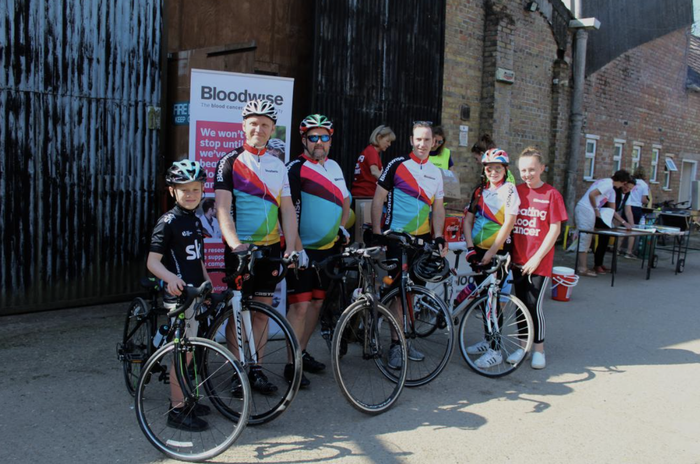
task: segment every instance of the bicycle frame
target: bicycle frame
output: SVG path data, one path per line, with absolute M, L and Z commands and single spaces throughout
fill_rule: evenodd
M 378 321 L 378 315 L 377 308 L 378 300 L 374 283 L 376 280 L 377 273 L 372 264 L 369 260 L 369 256 L 362 255 L 358 267 L 359 275 L 363 290 L 361 294 L 357 297 L 356 302 L 364 300 L 372 305 L 372 317 L 374 321 Z M 372 346 L 375 337 L 373 332 L 377 330 L 377 323 L 368 324 L 364 324 L 363 359 L 371 359 L 378 356 L 379 350 L 379 346 Z
M 456 306 L 454 304 L 454 283 L 459 277 L 470 276 L 483 275 L 482 273 L 470 272 L 460 274 L 457 270 L 460 251 L 457 254 L 457 267 L 451 269 L 452 276 L 442 284 L 446 286 L 445 295 L 442 300 L 446 305 L 453 319 L 460 317 L 472 302 L 482 295 L 485 289 L 488 291 L 488 296 L 489 316 L 494 312 L 490 310 L 495 307 L 494 300 L 498 293 L 497 289 L 501 281 L 497 277 L 498 269 L 488 274 L 484 281 L 475 288 L 461 303 Z M 499 263 L 498 267 L 507 268 L 510 262 L 510 255 L 507 259 Z
M 203 296 L 197 296 L 186 310 L 176 316 L 168 334 L 167 338 L 173 340 L 175 353 L 179 353 L 175 357 L 175 375 L 183 395 L 184 404 L 189 404 L 193 398 L 199 398 L 199 386 L 202 384 L 195 382 L 193 385 L 185 380 L 190 378 L 185 372 L 189 364 L 187 360 L 187 352 L 184 357 L 179 354 L 186 343 L 188 337 L 185 330 L 185 311 L 190 308 L 198 308 L 205 299 Z M 195 373 L 197 372 L 197 363 L 193 362 Z M 183 358 L 185 359 L 183 364 Z
M 234 290 L 231 297 L 228 302 L 233 311 L 232 317 L 228 320 L 234 322 L 238 352 L 238 358 L 243 368 L 247 365 L 246 357 L 244 351 L 243 331 L 245 327 L 250 328 L 250 333 L 246 332 L 247 341 L 253 364 L 257 364 L 258 360 L 250 312 L 242 310 L 242 293 L 238 290 Z

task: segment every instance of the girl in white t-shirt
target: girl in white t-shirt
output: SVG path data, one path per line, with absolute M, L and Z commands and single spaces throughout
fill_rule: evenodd
M 629 172 L 620 169 L 610 178 L 599 179 L 594 182 L 575 206 L 575 216 L 576 224 L 579 230 L 590 230 L 594 228 L 609 229 L 610 227 L 601 219 L 600 208 L 608 207 L 615 211 L 615 188 L 621 188 L 625 194 L 634 187 L 634 181 Z M 608 269 L 603 266 L 604 257 L 610 237 L 605 235 L 600 235 L 598 239 L 598 245 L 595 251 L 594 266 L 593 270 L 587 268 L 587 254 L 592 238 L 591 234 L 580 233 L 579 238 L 578 275 L 594 277 L 601 273 L 607 273 Z M 631 224 L 621 218 L 622 225 L 631 229 Z

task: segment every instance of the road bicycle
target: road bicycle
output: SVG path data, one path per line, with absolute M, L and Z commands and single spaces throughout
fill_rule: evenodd
M 385 241 L 392 241 L 400 246 L 402 255 L 402 265 L 400 275 L 395 279 L 387 292 L 381 299 L 382 304 L 392 309 L 400 318 L 407 343 L 409 361 L 406 385 L 410 387 L 422 386 L 435 379 L 446 367 L 452 355 L 454 342 L 454 329 L 452 319 L 445 303 L 426 287 L 413 283 L 411 274 L 425 281 L 437 282 L 445 279 L 449 270 L 448 263 L 441 256 L 435 246 L 408 234 L 394 231 L 388 231 L 383 234 Z M 417 254 L 410 264 L 408 255 L 411 250 Z
M 326 343 L 329 354 L 332 350 L 334 332 L 341 314 L 353 301 L 353 292 L 358 288 L 359 282 L 356 260 L 343 256 L 342 252 L 345 248 L 341 248 L 338 253 L 327 258 L 321 262 L 310 262 L 311 266 L 317 274 L 320 282 L 322 273 L 331 276 L 319 313 L 319 319 L 321 335 Z M 346 349 L 346 340 L 342 340 L 341 351 Z
M 168 310 L 162 303 L 163 287 L 162 280 L 151 278 L 141 278 L 140 285 L 148 294 L 147 299 L 140 297 L 135 298 L 128 308 L 124 325 L 122 340 L 117 346 L 117 357 L 123 366 L 123 374 L 127 390 L 131 396 L 135 396 L 136 386 L 143 366 L 154 352 L 168 341 L 167 335 L 171 332 L 170 320 L 167 316 Z M 201 304 L 195 311 L 195 316 L 199 323 L 198 336 L 204 337 L 208 330 L 208 324 L 211 320 L 211 315 L 223 302 L 224 294 L 210 294 L 208 305 Z
M 187 336 L 186 311 L 200 305 L 211 290 L 211 283 L 206 281 L 199 288 L 186 287 L 176 307 L 168 312 L 167 316 L 174 319 L 166 338 L 168 342 L 155 351 L 143 366 L 136 388 L 135 410 L 139 426 L 151 444 L 169 457 L 185 461 L 199 461 L 211 458 L 225 451 L 240 435 L 246 426 L 251 406 L 251 393 L 248 380 L 240 364 L 227 349 L 207 339 Z
M 317 269 L 323 269 L 332 280 L 342 280 L 349 271 L 356 271 L 358 276 L 358 287 L 352 292 L 352 300 L 328 335 L 332 342 L 331 357 L 334 376 L 343 394 L 353 407 L 364 413 L 374 415 L 384 412 L 395 404 L 403 389 L 408 371 L 406 341 L 400 324 L 392 313 L 379 302 L 379 295 L 375 285 L 379 272 L 393 269 L 397 264 L 381 260 L 381 247 L 358 248 L 348 247 L 343 253 L 328 258 L 317 265 Z M 401 363 L 395 370 L 388 366 L 391 351 Z
M 298 258 L 296 254 L 288 258 L 279 258 L 268 256 L 255 246 L 248 250 L 238 253 L 239 266 L 237 271 L 223 280 L 227 282 L 233 282 L 236 289 L 229 290 L 223 294 L 223 303 L 211 314 L 207 316 L 210 320 L 207 338 L 226 346 L 240 362 L 249 377 L 252 391 L 252 401 L 249 425 L 257 425 L 271 421 L 286 411 L 298 392 L 302 376 L 302 356 L 300 346 L 292 328 L 284 316 L 268 305 L 254 300 L 241 292 L 243 281 L 254 276 L 256 261 L 280 264 L 281 268 L 277 276 L 278 281 L 283 280 L 291 263 L 297 263 Z
M 452 276 L 435 287 L 436 293 L 446 305 L 455 325 L 459 324 L 458 333 L 460 351 L 467 365 L 478 374 L 488 377 L 500 377 L 511 373 L 517 369 L 530 352 L 534 339 L 534 328 L 532 318 L 526 306 L 516 296 L 502 293 L 501 287 L 508 274 L 510 255 L 495 255 L 489 267 L 475 266 L 475 272 L 459 272 L 460 254 L 466 250 L 466 246 L 450 243 L 450 248 L 456 253 L 455 266 L 451 271 Z M 472 285 L 471 292 L 461 301 L 456 301 L 457 296 L 455 290 L 458 279 L 477 275 L 486 275 L 485 280 L 477 286 Z M 501 362 L 489 366 L 478 362 L 489 348 L 500 354 Z M 440 314 L 434 316 L 439 319 Z

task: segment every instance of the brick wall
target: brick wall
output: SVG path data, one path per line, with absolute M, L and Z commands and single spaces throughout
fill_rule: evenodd
M 685 90 L 687 48 L 689 29 L 681 29 L 625 53 L 587 78 L 584 102 L 585 115 L 583 129 L 584 134 L 592 134 L 600 137 L 597 143 L 595 178 L 611 175 L 613 167 L 613 154 L 615 139 L 625 141 L 622 158 L 622 167 L 630 170 L 634 142 L 641 144 L 641 164 L 649 174 L 653 145 L 661 147 L 657 183 L 650 183 L 654 202 L 669 199 L 677 201 L 683 159 L 700 161 L 700 93 Z M 668 191 L 662 189 L 664 156 L 673 154 L 679 171 L 671 174 L 671 187 Z M 590 184 L 583 180 L 584 162 L 579 165 L 577 192 L 580 197 Z M 581 159 L 585 157 L 585 138 L 582 147 Z
M 477 140 L 479 133 L 479 118 L 481 107 L 481 87 L 483 59 L 484 10 L 482 1 L 446 0 L 446 19 L 443 86 L 442 123 L 446 131 L 447 145 L 451 152 L 455 165 L 455 172 L 459 175 L 462 186 L 462 197 L 466 198 L 479 172 L 470 153 L 471 146 Z M 459 147 L 459 125 L 469 126 L 468 139 L 469 147 Z M 470 109 L 470 117 L 467 121 L 460 120 L 460 109 L 461 105 L 468 105 Z
M 442 121 L 462 185 L 462 196 L 464 201 L 478 181 L 481 166 L 474 162 L 470 152 L 471 145 L 484 133 L 490 133 L 498 145 L 510 154 L 517 180 L 517 156 L 526 146 L 535 145 L 541 148 L 550 161 L 550 169 L 546 180 L 561 189 L 566 161 L 570 96 L 569 86 L 570 72 L 570 40 L 561 51 L 554 37 L 550 21 L 553 14 L 551 3 L 539 1 L 541 12 L 525 12 L 524 2 L 509 0 L 474 1 L 464 0 L 447 0 L 447 19 L 445 41 L 445 61 Z M 498 67 L 514 71 L 515 83 L 509 84 L 495 81 Z M 459 124 L 469 126 L 469 147 L 458 147 Z M 471 106 L 471 115 L 468 121 L 459 120 L 459 107 L 465 104 Z

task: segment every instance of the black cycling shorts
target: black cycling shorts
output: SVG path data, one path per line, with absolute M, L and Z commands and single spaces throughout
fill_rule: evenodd
M 243 281 L 242 292 L 243 296 L 272 297 L 275 291 L 278 281 L 278 277 L 281 271 L 281 264 L 267 262 L 264 259 L 256 262 L 253 275 Z M 228 276 L 235 273 L 238 268 L 238 258 L 227 245 L 225 249 L 224 259 L 226 274 Z M 281 256 L 281 247 L 279 243 L 267 246 L 257 246 L 266 256 L 278 258 Z M 229 282 L 227 286 L 231 289 L 236 289 L 235 282 Z
M 317 271 L 310 265 L 307 269 L 298 271 L 296 276 L 291 269 L 286 276 L 288 301 L 291 304 L 315 300 L 324 299 L 327 290 L 330 284 L 330 279 L 326 273 L 322 270 Z M 328 257 L 338 253 L 337 249 L 335 247 L 325 250 L 306 250 L 310 263 L 315 262 L 319 263 Z

